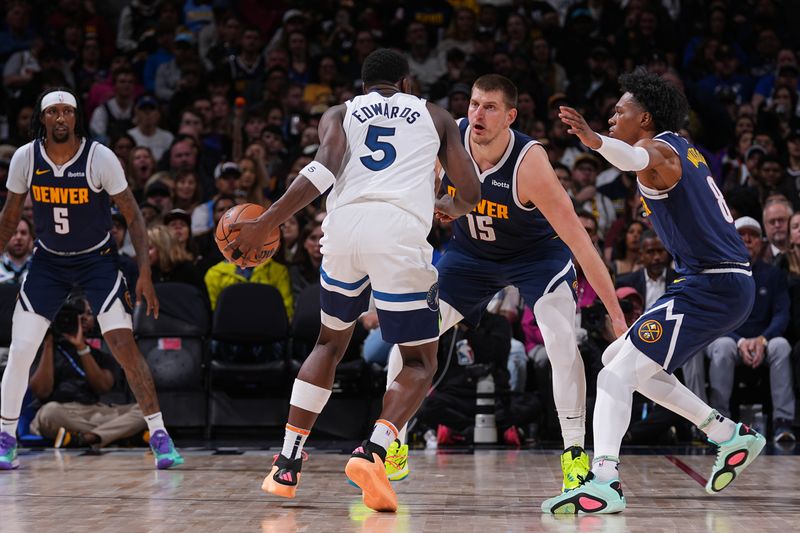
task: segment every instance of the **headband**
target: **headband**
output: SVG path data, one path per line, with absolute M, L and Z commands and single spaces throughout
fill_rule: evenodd
M 77 103 L 75 97 L 70 93 L 63 91 L 54 91 L 47 94 L 42 98 L 41 106 L 42 112 L 52 105 L 61 104 L 67 104 L 77 109 Z

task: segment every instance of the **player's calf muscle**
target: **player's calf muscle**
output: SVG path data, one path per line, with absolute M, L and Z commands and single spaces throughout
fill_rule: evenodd
M 138 360 L 134 360 L 131 364 L 123 365 L 127 381 L 144 415 L 152 414 L 159 411 L 159 405 L 151 373 L 143 357 L 139 356 Z

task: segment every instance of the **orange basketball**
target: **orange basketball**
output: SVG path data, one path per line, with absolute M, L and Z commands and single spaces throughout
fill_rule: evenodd
M 277 251 L 280 246 L 280 229 L 276 228 L 268 235 L 264 235 L 261 247 L 256 251 L 252 251 L 246 256 L 240 256 L 236 250 L 225 250 L 226 246 L 235 239 L 239 232 L 238 230 L 233 231 L 229 229 L 229 225 L 235 222 L 257 219 L 266 209 L 256 204 L 244 203 L 233 207 L 226 212 L 220 220 L 215 231 L 215 240 L 220 250 L 227 260 L 242 267 L 251 267 L 259 265 L 270 259 Z

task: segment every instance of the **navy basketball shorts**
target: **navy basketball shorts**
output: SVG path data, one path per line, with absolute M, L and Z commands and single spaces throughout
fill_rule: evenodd
M 492 297 L 500 290 L 510 285 L 517 287 L 526 305 L 532 308 L 541 297 L 552 292 L 566 283 L 575 298 L 576 274 L 568 249 L 562 244 L 546 247 L 534 256 L 529 255 L 518 260 L 502 262 L 486 260 L 464 252 L 459 249 L 454 241 L 437 264 L 439 275 L 440 299 L 461 314 L 464 322 L 475 327 Z M 455 324 L 442 323 L 442 333 Z
M 432 247 L 426 240 L 428 229 L 415 217 L 399 210 L 358 208 L 348 207 L 328 215 L 324 227 L 325 235 L 321 241 L 323 255 L 320 284 L 321 323 L 330 329 L 343 330 L 351 326 L 361 314 L 369 310 L 370 294 L 374 299 L 383 339 L 388 343 L 412 346 L 439 340 L 439 309 L 437 271 L 432 264 Z
M 64 256 L 51 253 L 39 246 L 35 248 L 29 269 L 20 290 L 19 301 L 23 310 L 36 313 L 52 321 L 74 287 L 79 287 L 83 290 L 93 312 L 98 318 L 99 324 L 101 314 L 110 312 L 117 301 L 121 303 L 122 311 L 129 316 L 132 310 L 132 301 L 124 278 L 119 268 L 117 252 L 113 245 L 109 244 L 93 252 Z
M 743 273 L 694 274 L 679 278 L 669 285 L 664 295 L 630 327 L 626 335 L 640 351 L 659 364 L 668 372 L 672 373 L 712 341 L 737 329 L 749 316 L 755 299 L 755 285 L 751 275 Z

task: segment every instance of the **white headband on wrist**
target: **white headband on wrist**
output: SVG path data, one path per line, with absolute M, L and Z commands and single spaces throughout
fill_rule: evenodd
M 77 108 L 77 103 L 75 97 L 70 93 L 63 91 L 54 91 L 47 94 L 42 98 L 41 109 L 43 111 L 52 106 L 58 104 L 65 104 Z

